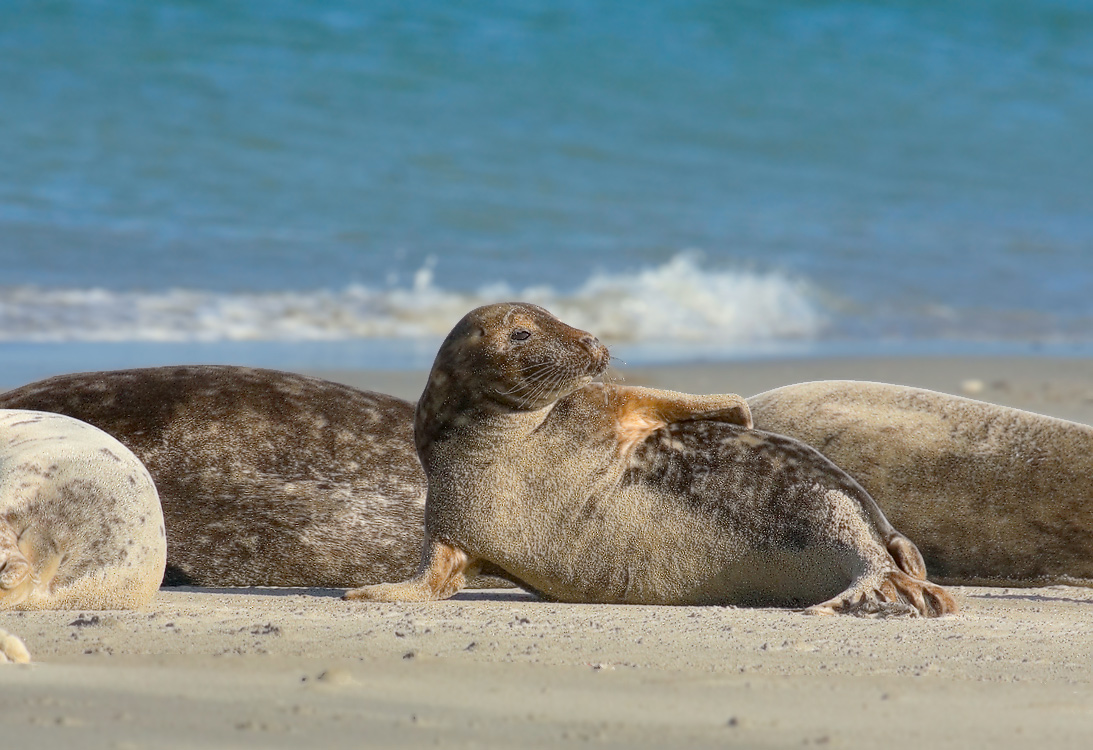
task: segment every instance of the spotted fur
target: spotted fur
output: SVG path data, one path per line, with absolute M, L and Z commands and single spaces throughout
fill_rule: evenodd
M 61 413 L 87 421 L 115 436 L 148 465 L 162 500 L 169 545 L 165 583 L 213 586 L 301 586 L 344 587 L 412 575 L 422 545 L 425 480 L 412 443 L 413 405 L 399 399 L 293 373 L 229 366 L 175 366 L 59 376 L 0 394 L 0 405 Z
M 128 609 L 147 605 L 158 588 L 164 570 L 166 551 L 165 531 L 159 501 L 152 479 L 137 457 L 112 437 L 88 424 L 54 413 L 0 409 L 0 609 Z
M 972 585 L 1045 585 L 1055 583 L 1093 582 L 1093 427 L 1006 407 L 906 386 L 850 381 L 826 381 L 786 386 L 748 399 L 761 428 L 790 435 L 815 447 L 860 481 L 894 523 L 916 540 L 933 575 L 944 582 Z
M 495 565 L 516 581 L 547 596 L 564 601 L 659 604 L 733 604 L 808 607 L 815 612 L 944 614 L 956 608 L 946 591 L 926 581 L 918 550 L 889 524 L 862 487 L 816 451 L 794 440 L 751 430 L 751 415 L 738 395 L 696 396 L 590 382 L 607 367 L 608 349 L 588 333 L 569 327 L 541 308 L 512 302 L 475 309 L 460 321 L 442 345 L 415 416 L 415 440 L 428 480 L 425 551 L 418 576 L 402 583 L 364 587 L 348 593 L 346 598 L 369 600 L 423 600 L 447 597 L 483 564 Z

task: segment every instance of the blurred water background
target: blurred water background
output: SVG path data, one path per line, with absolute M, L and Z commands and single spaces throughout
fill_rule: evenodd
M 707 2 L 702 0 L 496 2 L 296 0 L 4 0 L 0 12 L 0 379 L 9 386 L 54 372 L 188 361 L 224 361 L 290 368 L 427 367 L 439 340 L 465 311 L 486 301 L 529 298 L 609 341 L 625 362 L 714 360 L 790 354 L 1003 352 L 1093 354 L 1093 4 L 1081 0 Z

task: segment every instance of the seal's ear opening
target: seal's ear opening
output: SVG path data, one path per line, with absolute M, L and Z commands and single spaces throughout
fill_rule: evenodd
M 510 338 L 515 341 L 525 341 L 531 337 L 531 332 L 525 329 L 516 329 L 510 334 Z

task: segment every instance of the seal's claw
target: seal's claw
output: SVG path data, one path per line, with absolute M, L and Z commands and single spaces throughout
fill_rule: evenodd
M 31 576 L 32 570 L 30 565 L 26 558 L 16 550 L 7 555 L 0 554 L 0 596 L 3 596 L 14 590 L 19 589 L 27 580 Z
M 400 583 L 387 583 L 361 587 L 347 591 L 343 599 L 353 601 L 433 601 L 447 599 L 465 587 L 467 579 L 477 573 L 480 565 L 462 550 L 442 542 L 428 541 L 421 569 L 418 575 L 411 579 Z
M 349 590 L 342 596 L 343 600 L 354 601 L 392 602 L 405 601 L 429 601 L 439 598 L 431 595 L 427 588 L 417 585 L 417 581 L 409 581 L 401 583 L 390 583 L 371 585 Z
M 33 567 L 18 545 L 17 535 L 8 523 L 0 520 L 0 610 L 12 608 L 24 602 L 36 584 Z
M 886 548 L 902 571 L 911 576 L 920 580 L 925 580 L 927 575 L 926 565 L 919 549 L 909 538 L 897 532 L 886 541 Z
M 921 616 L 934 617 L 957 612 L 958 608 L 955 601 L 943 588 L 927 581 L 915 578 L 900 571 L 890 571 L 876 585 L 864 584 L 856 586 L 834 598 L 806 609 L 804 613 L 813 615 L 846 614 L 868 617 L 908 616 Z

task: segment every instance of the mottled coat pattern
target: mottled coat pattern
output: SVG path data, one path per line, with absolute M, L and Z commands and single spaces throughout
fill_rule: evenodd
M 822 381 L 782 387 L 747 399 L 759 428 L 792 436 L 815 447 L 857 479 L 876 500 L 886 515 L 920 547 L 928 568 L 938 580 L 969 585 L 1016 585 L 1093 582 L 1093 427 L 1007 407 L 911 387 L 858 381 Z
M 82 419 L 117 437 L 148 466 L 161 496 L 168 541 L 166 583 L 214 586 L 351 586 L 410 575 L 416 567 L 421 549 L 425 480 L 412 443 L 412 405 L 400 399 L 292 373 L 240 367 L 195 365 L 75 374 L 55 377 L 0 394 L 0 406 L 56 412 Z
M 0 409 L 0 609 L 130 609 L 147 604 L 158 589 L 165 565 L 166 547 L 163 518 L 154 484 L 145 467 L 128 449 L 104 432 L 77 420 L 54 414 L 24 410 Z
M 592 335 L 566 325 L 541 308 L 512 302 L 475 309 L 460 321 L 442 345 L 415 414 L 415 440 L 428 480 L 425 553 L 418 576 L 402 583 L 366 587 L 347 593 L 347 599 L 422 600 L 448 597 L 484 564 L 497 566 L 513 579 L 549 597 L 569 601 L 662 604 L 760 604 L 811 607 L 818 612 L 943 614 L 956 608 L 947 592 L 923 580 L 925 572 L 915 545 L 893 529 L 865 491 L 818 452 L 791 439 L 754 431 L 745 403 L 736 395 L 700 396 L 590 382 L 606 368 L 609 353 Z

